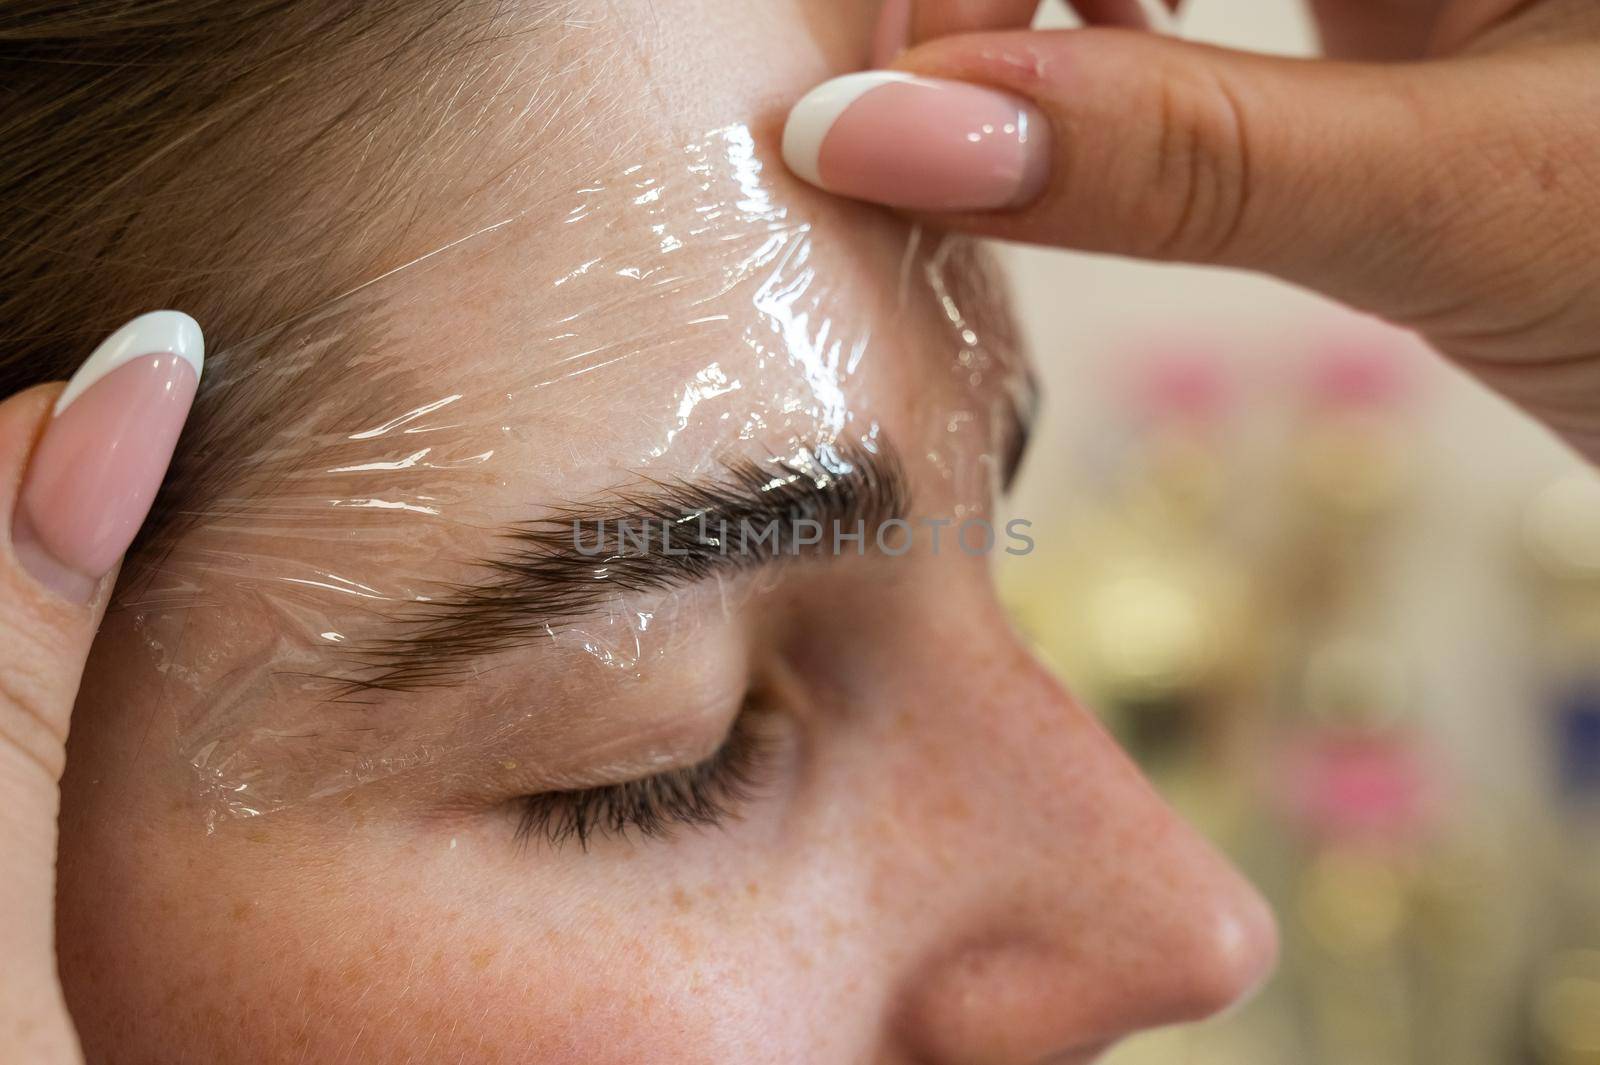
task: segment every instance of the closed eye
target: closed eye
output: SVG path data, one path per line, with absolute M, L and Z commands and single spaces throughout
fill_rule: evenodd
M 736 719 L 721 747 L 702 762 L 644 778 L 596 787 L 547 792 L 514 800 L 519 815 L 516 836 L 522 846 L 539 839 L 557 847 L 573 841 L 585 851 L 593 840 L 628 837 L 631 833 L 650 840 L 669 837 L 675 828 L 717 826 L 736 816 L 740 806 L 754 797 L 769 761 L 770 745 L 748 704 Z

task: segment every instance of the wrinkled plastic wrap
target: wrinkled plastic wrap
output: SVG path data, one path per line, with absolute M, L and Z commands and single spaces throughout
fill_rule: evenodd
M 913 230 L 890 262 L 867 259 L 855 246 L 829 247 L 797 202 L 835 210 L 763 158 L 749 129 L 736 125 L 562 189 L 356 290 L 313 315 L 212 354 L 195 423 L 175 470 L 174 508 L 144 570 L 127 579 L 114 609 L 135 628 L 181 752 L 215 815 L 255 816 L 439 765 L 441 753 L 463 749 L 506 766 L 547 728 L 593 728 L 587 747 L 604 770 L 606 714 L 548 715 L 545 706 L 590 699 L 597 670 L 610 676 L 612 701 L 650 700 L 664 683 L 695 688 L 710 713 L 736 694 L 740 635 L 729 602 L 762 592 L 761 566 L 675 587 L 613 553 L 580 558 L 560 542 L 575 515 L 631 514 L 646 500 L 691 514 L 699 493 L 731 486 L 803 496 L 849 478 L 863 462 L 916 468 L 905 484 L 870 488 L 916 494 L 915 508 L 958 517 L 987 505 L 1027 388 L 973 244 Z M 884 426 L 899 422 L 922 427 L 890 440 Z

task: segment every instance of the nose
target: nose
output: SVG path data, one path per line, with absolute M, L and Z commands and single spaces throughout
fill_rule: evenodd
M 895 782 L 905 847 L 918 855 L 927 876 L 918 880 L 920 927 L 930 930 L 906 968 L 895 1012 L 897 1034 L 915 1060 L 985 1065 L 1087 1060 L 1137 1030 L 1210 1017 L 1238 1002 L 1268 977 L 1277 957 L 1277 927 L 1265 902 L 1212 847 L 1174 815 L 1100 726 L 1068 697 L 995 617 L 991 636 L 929 637 L 901 685 L 917 705 L 918 728 Z

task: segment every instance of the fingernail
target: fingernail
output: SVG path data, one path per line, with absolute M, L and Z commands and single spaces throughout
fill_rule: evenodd
M 1050 131 L 1042 114 L 1028 101 L 1002 92 L 961 82 L 924 78 L 891 71 L 872 71 L 832 79 L 808 93 L 789 113 L 782 150 L 789 168 L 803 179 L 832 193 L 903 209 L 933 211 L 980 211 L 1020 207 L 1041 194 L 1050 174 Z
M 871 60 L 873 67 L 886 67 L 909 46 L 912 13 L 912 0 L 884 0 L 872 41 Z
M 157 311 L 132 320 L 101 344 L 70 379 L 31 458 L 13 518 L 12 543 L 21 565 L 39 582 L 70 601 L 86 602 L 93 598 L 100 579 L 115 566 L 148 514 L 191 406 L 203 366 L 203 336 L 193 318 L 175 311 Z

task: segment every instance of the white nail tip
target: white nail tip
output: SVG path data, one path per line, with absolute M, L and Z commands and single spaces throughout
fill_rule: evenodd
M 182 312 L 163 310 L 141 315 L 124 325 L 99 345 L 74 374 L 55 404 L 54 414 L 58 415 L 94 384 L 130 360 L 149 355 L 174 354 L 188 361 L 199 379 L 203 369 L 204 343 L 202 331 L 194 319 Z
M 823 83 L 806 94 L 790 111 L 784 130 L 782 150 L 785 162 L 795 174 L 813 185 L 823 187 L 818 168 L 820 150 L 828 133 L 842 113 L 864 94 L 885 84 L 916 81 L 915 76 L 893 71 L 869 71 L 838 77 Z

